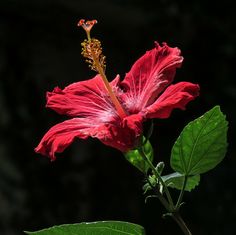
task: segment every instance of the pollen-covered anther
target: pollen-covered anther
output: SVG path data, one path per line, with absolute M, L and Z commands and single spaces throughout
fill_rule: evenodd
M 97 71 L 97 63 L 99 63 L 102 68 L 105 69 L 105 57 L 102 53 L 102 51 L 101 42 L 98 40 L 94 38 L 93 38 L 90 40 L 85 39 L 84 42 L 81 43 L 82 47 L 82 52 L 81 54 L 87 59 L 86 62 L 87 62 L 91 65 L 89 67 L 93 70 Z

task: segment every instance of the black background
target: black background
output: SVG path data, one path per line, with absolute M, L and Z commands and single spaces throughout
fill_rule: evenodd
M 80 44 L 85 37 L 84 32 L 75 25 L 80 18 L 99 20 L 92 34 L 102 41 L 107 61 L 107 74 L 110 80 L 118 73 L 123 77 L 129 70 L 133 62 L 147 50 L 151 49 L 155 40 L 161 42 L 166 41 L 171 46 L 179 46 L 185 59 L 182 68 L 178 69 L 175 81 L 188 81 L 201 84 L 201 96 L 189 104 L 186 111 L 175 110 L 168 120 L 155 120 L 155 130 L 151 140 L 155 150 L 155 162 L 162 160 L 167 164 L 166 173 L 170 173 L 169 164 L 170 149 L 183 127 L 190 121 L 216 105 L 220 105 L 229 122 L 229 148 L 226 158 L 217 168 L 202 176 L 200 185 L 191 193 L 186 193 L 185 198 L 186 204 L 181 211 L 193 234 L 225 234 L 229 235 L 236 234 L 235 222 L 236 216 L 235 189 L 236 181 L 235 170 L 236 166 L 235 155 L 236 149 L 234 144 L 236 115 L 235 108 L 236 94 L 235 71 L 236 39 L 235 20 L 235 9 L 232 2 L 226 0 L 222 2 L 212 1 L 185 1 L 163 0 L 159 1 L 123 0 L 84 1 L 76 0 L 46 0 L 36 1 L 0 0 L 0 161 L 0 235 L 19 235 L 24 230 L 36 230 L 56 224 L 101 220 L 125 220 L 143 225 L 146 229 L 148 235 L 181 234 L 176 224 L 170 219 L 162 219 L 163 208 L 158 201 L 151 200 L 145 205 L 142 190 L 143 176 L 127 162 L 119 151 L 102 145 L 98 140 L 75 141 L 53 164 L 46 158 L 36 154 L 33 150 L 49 127 L 67 118 L 44 108 L 46 91 L 50 91 L 56 86 L 63 87 L 73 82 L 89 79 L 95 75 L 87 67 L 80 54 Z

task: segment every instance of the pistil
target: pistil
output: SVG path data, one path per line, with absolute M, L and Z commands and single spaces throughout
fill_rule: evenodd
M 105 73 L 105 66 L 106 68 L 105 61 L 105 57 L 102 53 L 102 49 L 100 41 L 94 38 L 91 38 L 90 33 L 91 30 L 94 24 L 98 23 L 97 22 L 96 20 L 88 21 L 86 21 L 86 23 L 83 19 L 79 21 L 78 26 L 82 26 L 85 31 L 86 31 L 87 37 L 81 45 L 82 45 L 82 55 L 87 59 L 86 62 L 88 62 L 91 69 L 94 70 L 99 73 L 103 80 L 105 86 L 111 99 L 111 100 L 115 107 L 120 117 L 123 118 L 127 116 L 127 115 L 125 111 L 113 91 L 109 83 Z

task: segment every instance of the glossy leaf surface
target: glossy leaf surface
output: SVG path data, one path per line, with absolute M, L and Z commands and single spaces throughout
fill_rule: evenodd
M 196 175 L 204 173 L 212 169 L 223 160 L 227 149 L 227 135 L 228 123 L 225 118 L 225 115 L 221 111 L 219 106 L 216 106 L 202 116 L 189 123 L 183 130 L 174 145 L 172 149 L 171 158 L 171 167 L 176 171 L 183 174 L 188 175 Z
M 181 174 L 177 172 L 173 173 L 168 175 L 162 176 L 163 181 L 165 182 L 168 187 L 174 188 L 180 190 L 182 189 L 184 182 L 184 175 Z M 195 188 L 199 184 L 200 180 L 200 175 L 193 175 L 195 176 L 190 176 L 188 177 L 186 182 L 185 191 L 189 191 L 189 192 Z
M 72 224 L 68 224 L 56 226 L 38 231 L 32 232 L 25 232 L 26 234 L 31 235 L 102 235 L 145 235 L 145 232 L 143 227 L 139 225 L 131 223 L 126 222 L 114 221 L 102 221 L 98 222 L 84 223 Z

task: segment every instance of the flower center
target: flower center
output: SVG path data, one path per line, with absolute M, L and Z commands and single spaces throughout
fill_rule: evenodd
M 123 118 L 127 116 L 127 114 L 120 103 L 113 91 L 110 85 L 106 76 L 105 71 L 106 66 L 105 63 L 105 59 L 106 57 L 102 54 L 102 50 L 101 43 L 100 41 L 94 38 L 91 38 L 90 33 L 91 30 L 94 24 L 98 23 L 97 22 L 96 20 L 86 21 L 82 19 L 78 22 L 78 26 L 81 26 L 86 31 L 87 37 L 81 44 L 82 46 L 82 52 L 81 54 L 86 58 L 86 62 L 89 63 L 89 67 L 93 70 L 99 73 L 103 80 L 104 84 L 115 107 L 120 117 Z

